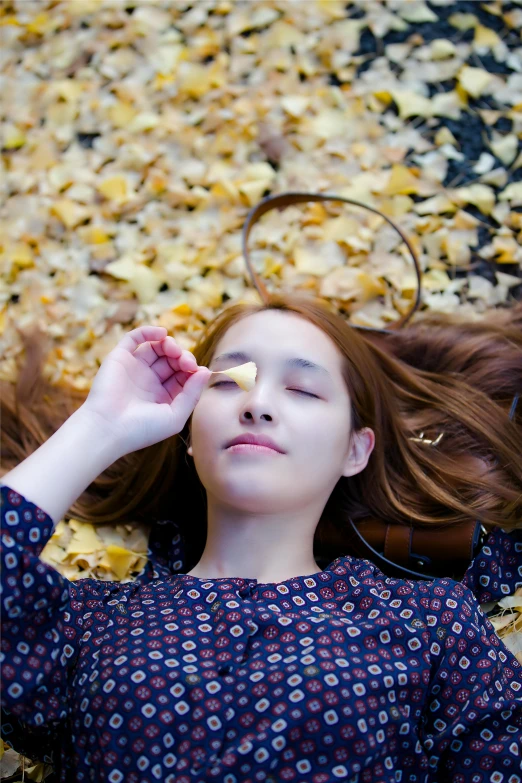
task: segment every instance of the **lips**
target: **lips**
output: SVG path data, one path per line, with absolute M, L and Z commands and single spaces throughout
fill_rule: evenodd
M 240 435 L 228 442 L 225 448 L 228 448 L 234 445 L 243 443 L 244 444 L 249 444 L 263 446 L 274 449 L 280 453 L 285 453 L 284 451 L 277 443 L 267 436 L 261 435 L 255 435 L 248 433 L 244 433 L 246 434 Z

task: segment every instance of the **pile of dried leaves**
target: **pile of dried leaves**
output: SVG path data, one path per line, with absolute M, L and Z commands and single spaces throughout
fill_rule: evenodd
M 13 380 L 21 340 L 12 324 L 24 327 L 37 321 L 53 341 L 46 372 L 51 380 L 87 389 L 103 358 L 125 331 L 141 323 L 162 323 L 189 350 L 206 324 L 227 300 L 257 299 L 240 250 L 240 230 L 249 208 L 267 194 L 291 190 L 327 192 L 352 197 L 384 210 L 412 236 L 423 266 L 423 309 L 464 312 L 475 318 L 521 295 L 522 165 L 520 138 L 522 131 L 522 8 L 512 3 L 341 2 L 337 0 L 154 2 L 102 0 L 5 0 L 0 8 L 0 98 L 3 116 L 0 238 L 1 376 Z M 256 226 L 251 241 L 256 268 L 273 288 L 306 288 L 337 300 L 353 323 L 379 326 L 394 320 L 408 308 L 416 286 L 411 261 L 399 235 L 380 218 L 344 205 L 326 208 L 313 203 L 269 214 Z
M 164 325 L 190 351 L 204 328 L 227 301 L 258 301 L 241 254 L 240 235 L 248 210 L 264 196 L 290 190 L 329 193 L 354 198 L 384 211 L 410 235 L 421 260 L 423 311 L 463 311 L 472 319 L 485 318 L 490 308 L 508 306 L 522 295 L 522 40 L 522 3 L 397 0 L 247 0 L 148 1 L 126 0 L 3 0 L 0 9 L 0 101 L 2 109 L 0 191 L 0 377 L 13 381 L 22 343 L 18 330 L 36 324 L 50 336 L 52 348 L 43 371 L 52 382 L 88 389 L 104 357 L 127 330 L 144 323 Z M 250 238 L 253 264 L 272 290 L 305 289 L 333 299 L 352 324 L 386 326 L 408 310 L 417 287 L 411 260 L 399 235 L 378 216 L 333 203 L 294 206 L 265 215 Z M 145 565 L 147 536 L 132 526 L 107 528 L 62 520 L 41 557 L 72 579 L 90 576 L 127 581 Z M 511 595 L 494 627 L 522 661 L 522 608 Z

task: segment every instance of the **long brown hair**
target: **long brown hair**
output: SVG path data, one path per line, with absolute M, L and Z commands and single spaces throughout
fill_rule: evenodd
M 208 366 L 219 340 L 233 323 L 262 310 L 273 309 L 294 312 L 319 327 L 333 340 L 344 358 L 343 375 L 351 401 L 353 428 L 371 427 L 377 439 L 366 468 L 356 476 L 340 478 L 326 505 L 315 533 L 314 552 L 320 560 L 323 526 L 333 523 L 342 534 L 343 520 L 371 517 L 397 524 L 425 527 L 477 519 L 488 528 L 513 529 L 522 526 L 522 403 L 513 411 L 513 399 L 522 389 L 522 304 L 488 313 L 483 320 L 467 322 L 457 315 L 420 314 L 414 323 L 391 334 L 354 329 L 325 300 L 299 293 L 271 295 L 267 304 L 238 303 L 225 308 L 209 323 L 192 351 L 199 364 Z M 158 519 L 174 519 L 180 526 L 186 542 L 187 571 L 201 558 L 206 538 L 206 492 L 187 453 L 191 418 L 181 433 L 157 444 L 120 458 L 95 480 L 69 509 L 69 515 L 90 523 L 137 522 L 148 526 Z M 14 385 L 1 381 L 2 475 L 28 456 L 52 434 L 84 400 L 88 393 L 50 384 L 42 375 L 45 337 L 40 333 L 24 334 L 25 362 Z M 420 435 L 438 444 L 434 445 L 415 439 Z

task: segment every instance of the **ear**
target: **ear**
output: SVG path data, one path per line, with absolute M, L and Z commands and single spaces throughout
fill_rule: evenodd
M 375 444 L 375 435 L 372 429 L 368 428 L 364 428 L 357 432 L 353 432 L 351 436 L 351 443 L 350 452 L 344 466 L 343 476 L 348 477 L 360 473 L 366 466 Z

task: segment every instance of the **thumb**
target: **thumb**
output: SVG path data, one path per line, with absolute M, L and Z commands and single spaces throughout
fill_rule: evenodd
M 184 419 L 182 427 L 191 414 L 200 397 L 203 390 L 212 374 L 208 368 L 202 367 L 192 374 L 186 381 L 181 392 L 175 398 L 171 404 L 171 407 L 176 414 Z

